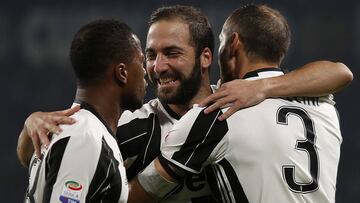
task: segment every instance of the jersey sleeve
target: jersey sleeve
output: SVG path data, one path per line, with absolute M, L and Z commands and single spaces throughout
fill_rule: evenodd
M 101 138 L 98 139 L 94 137 L 90 136 L 85 133 L 85 135 L 69 136 L 58 140 L 52 145 L 48 154 L 45 159 L 46 163 L 45 164 L 46 182 L 44 194 L 44 202 L 70 202 L 85 202 L 86 200 L 88 191 L 96 169 L 100 154 L 101 148 Z
M 162 154 L 158 159 L 164 159 L 182 169 L 191 173 L 200 173 L 204 166 L 209 162 L 216 159 L 217 155 L 221 153 L 221 147 L 216 147 L 223 143 L 223 139 L 228 131 L 228 126 L 226 121 L 219 121 L 218 117 L 222 114 L 221 110 L 216 111 L 209 114 L 204 114 L 204 108 L 195 107 L 188 112 L 188 113 L 184 115 L 168 134 L 165 139 L 165 144 L 161 147 Z

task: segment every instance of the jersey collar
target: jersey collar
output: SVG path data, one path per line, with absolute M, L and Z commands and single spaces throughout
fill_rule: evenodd
M 93 106 L 88 103 L 85 102 L 79 99 L 75 99 L 74 103 L 79 104 L 80 104 L 80 108 L 83 109 L 87 110 L 89 111 L 97 117 L 103 124 L 111 135 L 116 138 L 115 134 L 108 125 L 98 112 L 97 112 Z
M 165 102 L 160 101 L 162 105 L 165 109 L 168 114 L 172 117 L 177 120 L 180 120 L 181 116 L 171 109 L 168 104 L 164 103 Z M 216 85 L 210 85 L 210 87 L 213 94 L 216 91 L 217 87 Z
M 163 102 L 161 102 L 161 103 L 165 109 L 168 114 L 175 119 L 178 120 L 182 117 L 181 116 L 171 109 L 168 104 L 167 104 Z
M 252 80 L 263 78 L 275 77 L 276 76 L 283 75 L 284 73 L 282 69 L 275 67 L 264 67 L 266 68 L 261 68 L 254 71 L 249 72 L 245 74 L 245 76 L 241 79 Z

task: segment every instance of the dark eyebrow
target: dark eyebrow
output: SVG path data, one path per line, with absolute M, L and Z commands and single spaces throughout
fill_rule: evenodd
M 181 47 L 173 45 L 174 46 L 169 46 L 164 48 L 164 51 L 171 51 L 172 50 L 183 51 L 183 49 Z
M 177 50 L 182 52 L 183 50 L 184 49 L 180 47 L 175 45 L 171 45 L 173 46 L 169 46 L 162 49 L 164 50 L 161 51 L 166 51 Z M 145 53 L 152 53 L 156 52 L 154 48 L 146 48 L 145 51 Z
M 154 52 L 156 51 L 152 48 L 146 48 L 145 51 L 145 53 Z

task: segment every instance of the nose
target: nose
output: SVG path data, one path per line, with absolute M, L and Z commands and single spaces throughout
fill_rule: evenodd
M 161 73 L 167 70 L 168 68 L 168 62 L 167 58 L 163 55 L 162 54 L 158 54 L 156 57 L 154 65 L 154 72 L 159 73 Z

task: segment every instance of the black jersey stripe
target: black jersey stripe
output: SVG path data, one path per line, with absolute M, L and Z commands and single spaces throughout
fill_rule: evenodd
M 222 169 L 219 165 L 216 164 L 212 167 L 214 167 L 214 170 L 217 177 L 218 185 L 220 188 L 221 193 L 223 202 L 227 202 L 232 203 L 234 198 L 231 195 L 231 188 L 229 188 L 227 180 L 226 175 L 223 174 L 223 170 Z
M 100 154 L 97 166 L 92 180 L 89 186 L 89 190 L 86 197 L 86 202 L 107 202 L 112 199 L 112 201 L 120 199 L 121 189 L 122 191 L 121 182 L 121 177 L 120 172 L 118 169 L 119 163 L 114 156 L 113 150 L 109 147 L 104 138 L 102 138 L 102 145 Z
M 171 109 L 168 104 L 161 102 L 162 105 L 168 114 L 173 118 L 177 120 L 180 120 L 181 116 Z
M 222 198 L 222 193 L 221 188 L 216 176 L 214 166 L 212 165 L 208 165 L 207 167 L 206 165 L 205 171 L 206 175 L 206 179 L 209 185 L 211 190 L 212 196 L 216 202 L 223 202 Z
M 140 119 L 135 119 L 128 123 L 120 126 L 118 126 L 116 135 L 119 147 L 124 160 L 129 157 L 131 157 L 138 154 L 139 149 L 138 146 L 143 146 L 146 138 L 146 136 L 138 136 L 140 135 L 144 135 L 147 133 L 148 123 L 149 118 L 144 118 Z M 150 114 L 149 117 L 150 117 L 154 114 Z
M 241 79 L 245 79 L 253 77 L 257 77 L 260 75 L 257 73 L 266 72 L 273 71 L 280 72 L 284 72 L 283 70 L 277 67 L 266 67 L 262 68 L 246 73 L 244 77 Z
M 126 144 L 128 142 L 133 141 L 133 140 L 141 137 L 147 134 L 147 132 L 145 132 L 132 138 L 128 140 L 124 141 L 119 144 L 120 145 Z
M 155 121 L 156 117 L 157 116 L 153 116 L 152 119 L 152 123 L 150 132 L 150 136 L 148 141 L 146 145 L 145 151 L 143 157 L 143 167 L 145 167 L 146 156 L 149 149 L 149 146 L 152 140 L 154 134 L 156 119 Z
M 60 167 L 64 153 L 70 137 L 66 137 L 59 140 L 53 144 L 47 156 L 45 166 L 45 177 L 46 181 L 44 189 L 43 202 L 50 202 L 51 195 L 52 193 L 54 183 L 55 184 Z
M 219 164 L 223 169 L 226 175 L 227 180 L 230 184 L 233 196 L 234 196 L 236 202 L 248 203 L 249 202 L 246 196 L 242 186 L 237 176 L 235 171 L 231 165 L 226 159 L 222 159 L 219 163 Z
M 130 181 L 133 178 L 154 160 L 160 153 L 161 132 L 160 123 L 157 115 L 150 113 L 148 118 L 139 119 L 135 119 L 128 123 L 120 126 L 118 128 L 117 134 L 120 150 L 125 161 L 128 157 L 137 157 L 130 166 L 127 170 L 127 177 Z
M 189 133 L 185 142 L 181 147 L 181 149 L 173 154 L 172 159 L 193 169 L 193 170 L 200 171 L 203 163 L 205 162 L 213 150 L 216 146 L 226 134 L 228 130 L 228 126 L 226 121 L 220 121 L 216 118 L 222 114 L 221 110 L 216 111 L 209 114 L 204 114 L 203 109 L 199 114 L 194 123 Z

